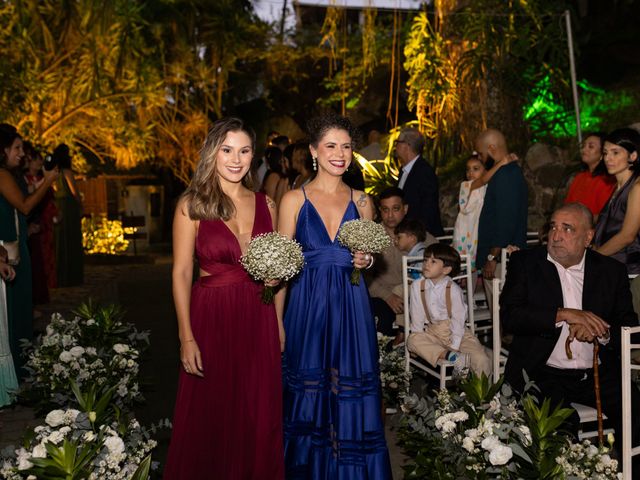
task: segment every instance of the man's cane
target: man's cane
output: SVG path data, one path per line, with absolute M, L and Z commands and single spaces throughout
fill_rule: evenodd
M 598 440 L 601 448 L 604 444 L 603 419 L 601 400 L 598 357 L 599 351 L 599 343 L 597 338 L 594 338 L 593 343 L 593 360 L 594 382 L 598 430 Z M 565 343 L 565 349 L 568 359 L 572 359 L 573 356 L 570 345 L 572 339 L 568 336 Z

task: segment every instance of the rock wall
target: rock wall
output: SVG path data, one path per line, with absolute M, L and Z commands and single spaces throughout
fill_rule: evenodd
M 528 185 L 529 214 L 528 231 L 537 231 L 547 220 L 550 215 L 564 200 L 569 182 L 574 173 L 580 169 L 580 165 L 577 160 L 570 155 L 568 151 L 552 146 L 540 143 L 536 143 L 531 146 L 523 158 L 519 162 Z M 440 203 L 443 226 L 453 227 L 458 211 L 459 180 L 458 179 L 445 182 L 440 186 Z

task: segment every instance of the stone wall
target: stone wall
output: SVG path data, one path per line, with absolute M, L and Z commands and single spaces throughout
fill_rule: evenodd
M 528 231 L 536 231 L 543 225 L 555 208 L 561 204 L 566 194 L 569 181 L 574 173 L 579 170 L 580 166 L 576 159 L 571 157 L 568 151 L 552 146 L 540 143 L 536 143 L 530 147 L 523 159 L 518 160 L 528 185 L 529 210 Z M 453 227 L 458 211 L 459 180 L 455 179 L 443 183 L 440 187 L 440 203 L 443 226 Z

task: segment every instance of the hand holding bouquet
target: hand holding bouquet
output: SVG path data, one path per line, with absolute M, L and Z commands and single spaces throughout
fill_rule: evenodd
M 338 233 L 338 239 L 339 243 L 347 248 L 352 252 L 365 252 L 369 254 L 381 253 L 391 244 L 391 240 L 382 225 L 370 220 L 362 219 L 358 219 L 345 222 L 341 227 Z M 352 285 L 359 285 L 360 279 L 360 268 L 354 267 L 351 276 L 351 281 Z
M 262 293 L 262 301 L 266 304 L 273 303 L 274 291 L 273 281 L 288 281 L 300 272 L 304 264 L 304 259 L 301 246 L 296 241 L 276 232 L 272 232 L 255 236 L 249 244 L 246 254 L 241 257 L 241 264 L 252 278 L 266 283 Z

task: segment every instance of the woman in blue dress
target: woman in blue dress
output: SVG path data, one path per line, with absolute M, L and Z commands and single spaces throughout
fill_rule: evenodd
M 353 190 L 341 180 L 352 160 L 353 127 L 346 118 L 335 115 L 324 115 L 309 123 L 310 149 L 314 162 L 315 178 L 303 188 L 288 192 L 282 199 L 279 216 L 279 231 L 302 244 L 306 263 L 302 273 L 288 285 L 286 305 L 284 291 L 279 292 L 276 306 L 280 316 L 284 310 L 284 331 L 280 338 L 285 341 L 284 390 L 284 423 L 286 475 L 288 479 L 391 480 L 390 464 L 381 415 L 381 396 L 375 326 L 365 281 L 356 287 L 349 282 L 353 266 L 364 269 L 372 264 L 371 254 L 364 252 L 352 253 L 338 243 L 336 236 L 343 222 L 359 218 L 371 219 L 373 214 L 372 201 L 364 192 Z

